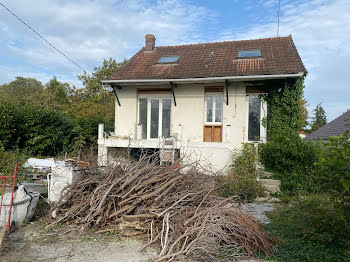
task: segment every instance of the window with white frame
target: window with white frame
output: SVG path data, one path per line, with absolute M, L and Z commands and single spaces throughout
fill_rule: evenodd
M 171 98 L 167 95 L 139 95 L 138 112 L 138 122 L 141 127 L 141 139 L 157 139 L 160 137 L 170 137 L 170 127 L 171 105 Z
M 222 122 L 223 99 L 223 95 L 221 94 L 208 93 L 205 97 L 205 111 L 206 113 L 205 118 L 206 124 L 220 125 Z
M 249 141 L 261 141 L 265 142 L 266 140 L 266 128 L 263 126 L 262 121 L 265 116 L 266 118 L 267 110 L 267 106 L 265 102 L 260 98 L 258 94 L 251 94 L 247 96 L 247 113 L 248 111 L 247 120 L 247 128 L 248 126 L 247 139 Z

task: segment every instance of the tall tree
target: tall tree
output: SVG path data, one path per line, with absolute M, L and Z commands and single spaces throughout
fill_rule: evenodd
M 6 84 L 0 85 L 0 99 L 8 101 L 12 101 L 12 102 L 17 104 L 26 101 L 33 101 L 37 100 L 36 97 L 42 95 L 44 88 L 41 82 L 33 78 L 16 77 L 16 79 Z
M 325 111 L 321 104 L 322 103 L 318 104 L 314 110 L 315 117 L 314 115 L 313 120 L 313 121 L 311 125 L 311 131 L 315 131 L 321 127 L 327 124 L 327 121 Z
M 90 75 L 86 73 L 82 75 L 78 75 L 78 77 L 82 82 L 85 88 L 84 95 L 85 99 L 92 100 L 95 102 L 104 103 L 110 100 L 111 94 L 111 90 L 107 87 L 103 85 L 101 81 L 112 76 L 118 68 L 122 66 L 127 60 L 122 61 L 124 62 L 117 63 L 115 59 L 109 58 L 108 60 L 104 59 L 102 66 L 98 67 L 94 67 L 94 72 Z
M 55 107 L 61 107 L 62 105 L 66 105 L 70 103 L 68 95 L 68 91 L 70 90 L 70 85 L 67 83 L 63 83 L 57 80 L 56 76 L 54 76 L 46 85 L 46 90 L 48 94 L 50 102 L 51 105 Z
M 114 108 L 115 98 L 110 88 L 103 85 L 101 81 L 112 76 L 119 67 L 123 65 L 127 60 L 117 63 L 115 59 L 110 58 L 109 60 L 104 59 L 102 66 L 98 66 L 94 68 L 94 72 L 90 75 L 86 73 L 78 76 L 85 88 L 81 88 L 79 89 L 74 87 L 69 91 L 70 101 L 71 99 L 70 113 L 77 125 L 75 129 L 78 136 L 76 143 L 76 147 L 80 148 L 86 146 L 96 145 L 98 126 L 99 123 L 104 123 L 107 128 L 114 128 Z

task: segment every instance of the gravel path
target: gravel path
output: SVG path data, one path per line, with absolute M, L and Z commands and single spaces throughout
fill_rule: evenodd
M 263 224 L 268 224 L 270 221 L 268 217 L 266 216 L 266 212 L 270 212 L 274 210 L 275 208 L 273 204 L 271 203 L 261 203 L 255 202 L 251 203 L 241 204 L 241 209 L 246 212 L 250 214 L 258 221 Z

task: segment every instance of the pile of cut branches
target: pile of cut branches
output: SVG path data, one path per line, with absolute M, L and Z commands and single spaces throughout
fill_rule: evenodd
M 154 156 L 143 156 L 138 162 L 101 168 L 86 168 L 81 174 L 65 192 L 61 199 L 53 208 L 54 212 L 58 215 L 54 223 L 65 222 L 79 226 L 100 228 L 102 230 L 118 230 L 125 235 L 148 234 L 148 245 L 155 243 L 159 244 L 160 251 L 155 261 L 168 261 L 180 255 L 189 255 L 201 261 L 208 259 L 213 261 L 225 258 L 229 259 L 253 255 L 257 252 L 270 253 L 274 241 L 251 216 L 241 212 L 238 208 L 231 204 L 232 198 L 223 199 L 215 195 L 215 176 L 208 176 L 201 173 L 195 163 L 185 164 L 180 158 L 171 165 L 161 166 L 156 163 Z

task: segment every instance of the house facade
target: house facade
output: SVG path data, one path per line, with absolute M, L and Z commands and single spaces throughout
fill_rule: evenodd
M 262 124 L 268 113 L 267 104 L 259 97 L 263 92 L 263 86 L 273 82 L 275 86 L 282 88 L 287 79 L 305 76 L 306 71 L 290 36 L 273 38 L 176 46 L 156 46 L 154 35 L 145 35 L 145 46 L 136 54 L 109 79 L 102 82 L 111 86 L 116 97 L 115 112 L 115 131 L 107 136 L 100 124 L 98 144 L 99 164 L 104 165 L 113 161 L 126 149 L 149 149 L 160 150 L 160 161 L 171 161 L 175 154 L 185 155 L 191 159 L 201 159 L 203 165 L 209 166 L 216 170 L 225 169 L 230 163 L 233 150 L 240 148 L 242 143 L 252 141 L 265 142 L 267 138 L 266 125 Z

